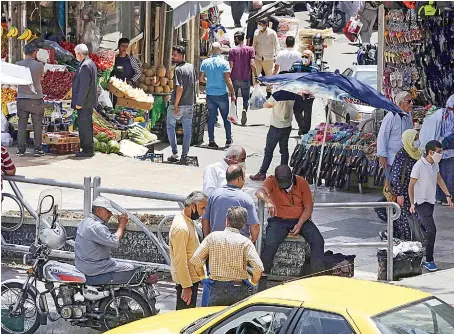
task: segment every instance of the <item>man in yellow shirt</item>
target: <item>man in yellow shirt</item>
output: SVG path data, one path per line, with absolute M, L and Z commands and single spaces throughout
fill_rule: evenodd
M 198 219 L 204 214 L 207 203 L 207 199 L 206 195 L 198 191 L 194 191 L 186 199 L 184 203 L 184 209 L 174 217 L 169 234 L 169 240 L 171 264 L 171 273 L 174 283 L 176 283 L 177 297 L 176 310 L 178 310 L 196 307 L 198 289 L 200 279 L 194 267 L 190 262 L 193 255 L 200 244 L 194 221 Z

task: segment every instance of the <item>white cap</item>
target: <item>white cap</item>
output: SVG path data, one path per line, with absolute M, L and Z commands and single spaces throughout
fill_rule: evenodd
M 113 208 L 113 207 L 109 199 L 106 198 L 102 196 L 98 196 L 92 203 L 92 206 L 104 208 L 109 211 L 113 214 L 117 215 L 122 213 Z

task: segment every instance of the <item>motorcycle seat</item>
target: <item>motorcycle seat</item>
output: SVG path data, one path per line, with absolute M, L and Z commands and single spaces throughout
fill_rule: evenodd
M 86 285 L 96 286 L 97 285 L 112 285 L 127 284 L 141 268 L 139 267 L 128 271 L 124 271 L 110 272 L 98 275 L 92 276 L 86 276 Z M 136 283 L 140 279 L 140 275 L 136 275 L 136 276 L 131 283 Z

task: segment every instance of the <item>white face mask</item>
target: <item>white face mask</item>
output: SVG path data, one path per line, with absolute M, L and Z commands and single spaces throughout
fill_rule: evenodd
M 439 163 L 440 162 L 442 158 L 442 154 L 437 152 L 433 152 L 435 153 L 431 156 L 435 163 Z
M 420 140 L 415 140 L 413 143 L 413 148 L 415 148 L 415 149 L 420 147 Z

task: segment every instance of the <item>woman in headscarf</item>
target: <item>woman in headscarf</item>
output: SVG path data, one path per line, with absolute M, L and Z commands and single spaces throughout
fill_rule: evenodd
M 394 221 L 394 237 L 406 241 L 411 241 L 411 231 L 408 221 L 408 217 L 412 214 L 409 212 L 410 206 L 410 202 L 408 190 L 411 172 L 414 165 L 421 157 L 419 135 L 418 130 L 410 129 L 403 132 L 402 137 L 403 148 L 398 151 L 393 162 L 391 170 L 391 183 L 393 191 L 397 196 L 397 203 L 401 208 L 401 214 L 399 218 Z M 380 231 L 380 237 L 383 239 L 387 238 L 387 235 Z

